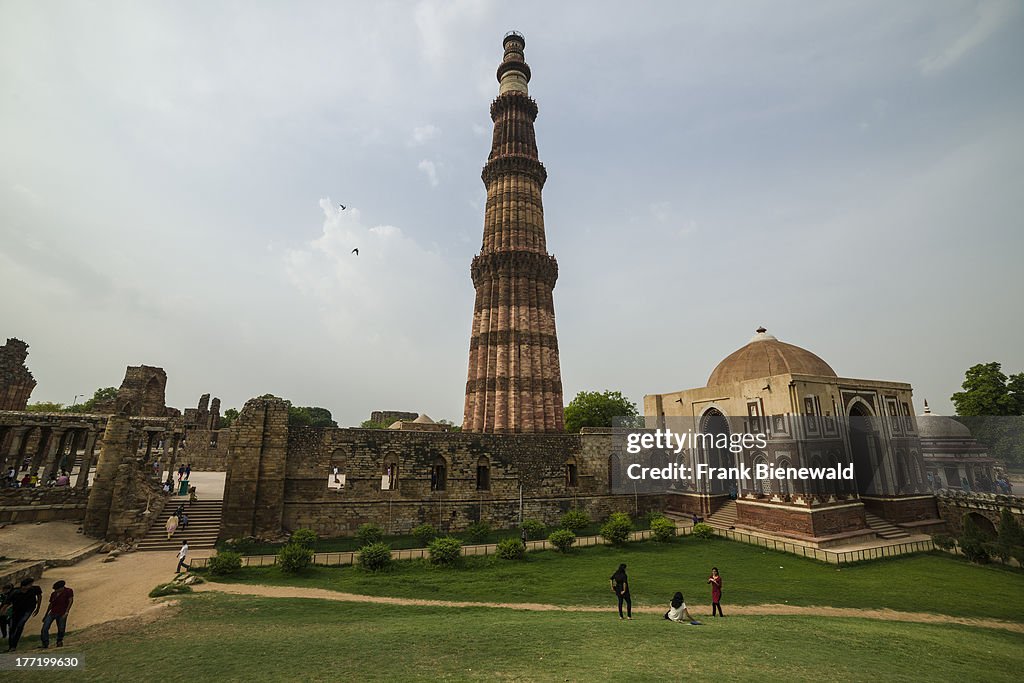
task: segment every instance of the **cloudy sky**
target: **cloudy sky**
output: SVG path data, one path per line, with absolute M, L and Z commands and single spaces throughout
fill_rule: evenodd
M 746 342 L 758 325 L 825 358 L 841 376 L 902 380 L 944 413 L 969 364 L 996 360 L 1010 371 L 1023 371 L 1024 7 L 1018 1 L 550 3 L 450 2 L 54 2 L 0 0 L 0 336 L 27 340 L 38 400 L 63 401 L 121 381 L 126 364 L 159 365 L 168 371 L 168 403 L 185 408 L 209 391 L 229 407 L 266 392 L 331 409 L 341 424 L 357 424 L 375 409 L 412 410 L 461 422 L 473 297 L 468 265 L 481 244 L 484 191 L 479 174 L 488 153 L 501 38 L 509 28 L 524 32 L 539 112 L 536 137 L 550 176 L 544 194 L 549 248 L 561 265 L 555 298 L 566 401 L 580 390 L 620 389 L 639 404 L 644 394 L 702 386 L 719 360 Z

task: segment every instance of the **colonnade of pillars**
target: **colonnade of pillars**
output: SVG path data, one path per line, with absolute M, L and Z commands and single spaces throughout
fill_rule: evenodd
M 0 477 L 5 477 L 12 467 L 19 481 L 27 474 L 36 474 L 43 485 L 62 471 L 71 474 L 81 451 L 75 488 L 85 489 L 88 485 L 88 474 L 98 458 L 97 441 L 102 438 L 103 426 L 58 426 L 21 425 L 17 426 L 0 426 Z M 180 440 L 179 434 L 170 434 L 159 428 L 145 428 L 140 432 L 138 450 L 147 462 L 158 459 L 161 465 L 161 471 L 165 471 L 174 464 Z

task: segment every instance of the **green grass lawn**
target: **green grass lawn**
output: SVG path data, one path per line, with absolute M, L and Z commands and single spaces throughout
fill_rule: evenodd
M 311 600 L 251 598 L 212 594 L 182 596 L 182 611 L 142 628 L 105 637 L 78 645 L 72 632 L 64 652 L 83 656 L 87 669 L 78 672 L 18 674 L 19 679 L 88 681 L 137 680 L 181 681 L 490 680 L 564 681 L 621 680 L 921 680 L 1018 680 L 1023 637 L 1002 631 L 957 626 L 807 617 L 734 617 L 699 627 L 677 625 L 646 614 L 626 623 L 609 614 L 552 612 L 545 613 L 492 609 L 411 608 Z
M 608 578 L 620 562 L 627 562 L 634 605 L 663 605 L 679 589 L 700 612 L 710 612 L 710 591 L 705 581 L 713 565 L 719 567 L 723 577 L 723 607 L 728 615 L 729 605 L 774 603 L 862 608 L 886 608 L 961 616 L 1024 621 L 1024 572 L 995 565 L 978 566 L 944 553 L 921 554 L 837 568 L 800 557 L 721 539 L 702 541 L 688 537 L 670 544 L 634 543 L 620 549 L 603 546 L 578 549 L 566 556 L 552 551 L 529 553 L 525 561 L 505 561 L 490 557 L 466 557 L 463 569 L 435 568 L 422 561 L 395 562 L 393 571 L 373 575 L 354 567 L 315 567 L 298 576 L 285 575 L 277 567 L 245 569 L 232 578 L 209 577 L 218 581 L 320 587 L 355 593 L 420 598 L 499 602 L 536 602 L 569 605 L 610 605 L 615 600 L 608 589 Z

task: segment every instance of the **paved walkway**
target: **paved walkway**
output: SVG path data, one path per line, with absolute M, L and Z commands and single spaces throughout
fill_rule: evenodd
M 0 556 L 13 559 L 64 561 L 100 547 L 102 543 L 77 531 L 81 526 L 81 522 L 53 521 L 40 524 L 30 522 L 13 524 L 9 524 L 0 529 Z

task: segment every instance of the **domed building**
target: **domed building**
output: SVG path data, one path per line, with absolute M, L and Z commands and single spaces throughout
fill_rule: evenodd
M 934 414 L 925 400 L 924 411 L 917 418 L 922 454 L 929 483 L 935 490 L 945 488 L 989 492 L 995 479 L 994 468 L 996 460 L 988 455 L 986 448 L 974 439 L 970 430 L 966 425 L 950 417 Z
M 761 327 L 747 344 L 727 356 L 715 367 L 704 387 L 644 396 L 644 410 L 649 427 L 699 435 L 764 435 L 757 447 L 704 447 L 705 442 L 681 452 L 692 473 L 702 464 L 728 476 L 723 478 L 696 477 L 676 482 L 670 490 L 670 507 L 734 526 L 810 540 L 824 546 L 878 536 L 895 539 L 941 524 L 926 475 L 912 404 L 912 387 L 908 383 L 840 377 L 824 359 L 805 348 L 781 341 Z M 849 475 L 830 479 L 778 476 L 780 467 L 791 475 L 803 468 Z M 768 471 L 768 476 L 757 476 L 758 464 Z

